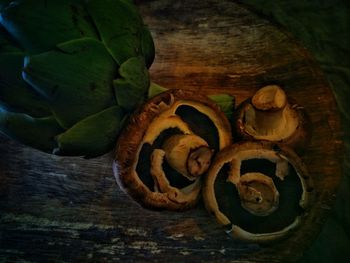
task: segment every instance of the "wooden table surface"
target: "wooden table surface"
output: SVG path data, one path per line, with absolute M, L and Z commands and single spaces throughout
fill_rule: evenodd
M 192 210 L 179 213 L 162 211 L 156 212 L 142 209 L 118 188 L 112 173 L 113 152 L 95 159 L 67 158 L 48 155 L 21 145 L 0 135 L 0 260 L 9 261 L 24 260 L 28 262 L 74 262 L 78 261 L 101 262 L 111 261 L 140 262 L 282 262 L 297 260 L 316 237 L 320 230 L 334 199 L 341 174 L 341 160 L 342 140 L 338 114 L 333 96 L 318 66 L 305 49 L 286 32 L 234 2 L 202 0 L 186 1 L 155 0 L 136 2 L 154 37 L 156 48 L 156 59 L 150 71 L 153 81 L 165 87 L 190 89 L 205 94 L 228 93 L 235 96 L 238 103 L 251 96 L 256 89 L 266 84 L 278 84 L 284 87 L 288 94 L 305 107 L 311 118 L 314 131 L 310 147 L 303 158 L 315 182 L 317 199 L 305 223 L 293 236 L 273 246 L 264 247 L 254 244 L 244 244 L 230 239 L 206 211 L 202 203 Z

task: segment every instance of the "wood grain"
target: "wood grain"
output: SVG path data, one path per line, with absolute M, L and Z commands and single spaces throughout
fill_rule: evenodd
M 200 203 L 195 209 L 182 213 L 148 211 L 139 207 L 117 187 L 111 170 L 113 153 L 95 159 L 65 158 L 48 155 L 20 145 L 0 136 L 0 259 L 9 261 L 24 260 L 31 262 L 74 262 L 78 261 L 101 262 L 111 261 L 156 262 L 278 262 L 295 261 L 317 236 L 333 202 L 340 176 L 342 140 L 338 114 L 334 98 L 320 69 L 304 48 L 287 33 L 235 3 L 228 1 L 184 1 L 157 0 L 153 1 L 136 1 L 155 39 L 156 57 L 151 73 L 153 81 L 168 88 L 185 88 L 205 94 L 226 93 L 234 95 L 238 103 L 251 96 L 256 89 L 266 84 L 278 84 L 284 87 L 288 94 L 304 106 L 311 117 L 314 133 L 310 147 L 303 158 L 316 183 L 317 200 L 305 224 L 290 238 L 274 246 L 262 247 L 252 244 L 243 244 L 230 239 Z

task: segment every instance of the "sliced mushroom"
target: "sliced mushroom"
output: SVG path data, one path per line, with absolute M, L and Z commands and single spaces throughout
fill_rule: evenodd
M 236 129 L 237 133 L 242 139 L 249 140 L 265 140 L 267 141 L 283 143 L 293 148 L 298 152 L 302 152 L 310 140 L 311 133 L 310 122 L 303 107 L 302 107 L 295 103 L 291 103 L 291 99 L 288 99 L 286 94 L 282 88 L 276 85 L 269 85 L 260 89 L 249 99 L 244 102 L 238 107 L 236 115 Z
M 214 215 L 219 223 L 229 228 L 228 233 L 237 239 L 252 242 L 264 243 L 277 240 L 286 236 L 296 229 L 304 218 L 312 200 L 313 192 L 312 181 L 303 162 L 292 149 L 284 145 L 267 142 L 252 142 L 248 141 L 232 145 L 219 152 L 215 157 L 208 172 L 203 189 L 203 194 L 205 205 L 208 211 Z M 253 160 L 270 162 L 275 168 L 270 171 L 268 175 L 262 173 L 259 166 L 249 165 L 249 170 L 256 169 L 257 171 L 244 172 L 243 162 Z M 294 196 L 298 200 L 292 200 Z
M 115 175 L 119 186 L 135 200 L 144 207 L 154 209 L 182 210 L 187 209 L 195 205 L 199 197 L 202 181 L 201 177 L 209 168 L 214 150 L 219 150 L 232 144 L 230 123 L 218 106 L 206 97 L 193 92 L 181 90 L 170 90 L 153 98 L 144 104 L 130 119 L 128 124 L 118 139 L 114 167 Z M 217 148 L 209 143 L 204 137 L 197 134 L 194 125 L 186 122 L 186 118 L 177 113 L 182 106 L 190 107 L 208 118 L 217 132 Z M 173 184 L 174 179 L 169 175 L 170 171 L 172 176 L 175 174 L 175 179 L 185 183 L 177 185 Z M 175 134 L 163 135 L 170 129 L 176 129 Z M 142 161 L 148 163 L 140 168 Z M 148 181 L 144 177 L 149 173 Z M 141 156 L 145 151 L 148 156 Z M 149 179 L 154 183 L 148 183 Z

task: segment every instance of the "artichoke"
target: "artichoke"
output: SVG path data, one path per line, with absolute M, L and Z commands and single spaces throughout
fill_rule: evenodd
M 150 33 L 133 3 L 129 0 L 0 0 L 0 132 L 27 145 L 45 152 L 61 155 L 92 157 L 104 154 L 112 149 L 126 116 L 145 99 L 150 83 L 148 69 L 154 60 L 154 44 Z

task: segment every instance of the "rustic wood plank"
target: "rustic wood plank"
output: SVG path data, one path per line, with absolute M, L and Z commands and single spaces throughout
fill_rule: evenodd
M 202 204 L 192 210 L 183 213 L 155 212 L 142 209 L 118 189 L 111 171 L 113 153 L 89 160 L 51 156 L 23 146 L 0 136 L 0 259 L 12 261 L 20 259 L 30 262 L 65 261 L 86 261 L 99 262 L 117 260 L 140 262 L 150 261 L 155 262 L 198 262 L 202 261 L 215 262 L 266 262 L 295 261 L 317 236 L 333 202 L 340 176 L 342 140 L 338 114 L 333 96 L 318 66 L 305 49 L 287 33 L 235 3 L 228 1 L 183 1 L 156 0 L 152 1 L 136 1 L 154 37 L 157 51 L 155 62 L 151 69 L 152 80 L 168 88 L 185 88 L 206 94 L 227 93 L 234 95 L 239 103 L 264 84 L 276 83 L 284 87 L 291 96 L 304 106 L 310 115 L 314 129 L 311 145 L 303 158 L 315 180 L 317 192 L 317 200 L 305 224 L 291 238 L 268 248 L 236 242 L 228 237 L 205 210 Z

